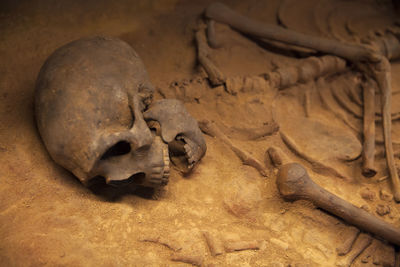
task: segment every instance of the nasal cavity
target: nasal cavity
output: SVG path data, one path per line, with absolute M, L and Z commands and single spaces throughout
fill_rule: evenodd
M 120 141 L 114 145 L 107 150 L 103 155 L 100 160 L 104 160 L 109 158 L 123 155 L 128 154 L 131 150 L 131 148 L 130 143 L 129 143 L 125 141 Z
M 109 185 L 116 186 L 125 186 L 131 184 L 142 185 L 145 181 L 145 173 L 141 172 L 131 176 L 127 179 L 123 180 L 112 180 L 108 182 Z

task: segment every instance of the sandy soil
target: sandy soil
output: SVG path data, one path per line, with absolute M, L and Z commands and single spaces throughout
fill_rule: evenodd
M 202 10 L 212 1 L 143 0 L 133 1 L 39 1 L 5 1 L 0 8 L 0 153 L 0 266 L 183 266 L 187 264 L 170 259 L 187 259 L 205 266 L 335 266 L 349 256 L 337 256 L 336 249 L 351 237 L 352 228 L 341 220 L 322 211 L 304 201 L 289 203 L 282 200 L 275 185 L 276 171 L 264 154 L 270 146 L 280 147 L 291 160 L 302 163 L 317 183 L 357 206 L 362 206 L 383 220 L 400 227 L 399 206 L 389 196 L 383 197 L 381 192 L 391 192 L 389 181 L 381 178 L 387 175 L 382 146 L 378 142 L 376 163 L 379 174 L 369 180 L 361 175 L 361 147 L 362 119 L 357 118 L 336 103 L 334 108 L 347 116 L 347 125 L 321 102 L 321 94 L 334 94 L 339 87 L 361 97 L 357 73 L 353 71 L 288 88 L 278 93 L 276 89 L 262 92 L 241 92 L 231 96 L 221 87 L 211 88 L 202 69 L 197 66 L 193 33 Z M 164 96 L 181 99 L 192 115 L 199 120 L 212 120 L 229 128 L 247 129 L 262 126 L 275 120 L 283 132 L 293 138 L 301 149 L 339 171 L 350 180 L 314 172 L 310 164 L 297 156 L 282 142 L 279 132 L 253 140 L 230 136 L 232 142 L 266 165 L 268 177 L 261 176 L 254 168 L 244 165 L 229 147 L 216 138 L 205 136 L 208 148 L 206 156 L 190 176 L 184 177 L 176 170 L 172 171 L 169 184 L 154 196 L 139 192 L 135 194 L 97 194 L 81 185 L 73 175 L 55 164 L 48 155 L 35 126 L 33 101 L 35 80 L 42 63 L 57 47 L 80 37 L 98 34 L 116 36 L 129 43 L 140 55 L 158 92 L 156 98 Z M 217 24 L 218 35 L 223 45 L 212 52 L 215 62 L 227 76 L 259 75 L 277 67 L 294 64 L 299 60 L 296 54 L 267 49 L 225 26 Z M 280 0 L 224 1 L 234 9 L 264 22 L 278 23 L 278 18 L 285 26 L 307 33 L 351 41 L 352 35 L 343 35 L 343 27 L 347 22 L 335 8 L 319 3 L 317 12 L 331 14 L 326 28 L 317 28 L 315 23 L 322 16 L 315 16 L 316 20 L 309 21 L 309 9 L 302 7 L 296 17 L 290 3 L 282 4 Z M 372 246 L 356 259 L 353 266 L 394 265 L 394 246 L 374 240 Z M 257 242 L 259 249 L 223 253 L 216 256 L 211 255 L 204 236 L 205 231 L 225 246 L 237 242 Z M 393 22 L 384 14 L 386 2 L 381 1 L 380 8 L 372 8 L 375 21 L 382 27 Z M 396 95 L 400 90 L 400 81 L 396 74 L 400 69 L 399 63 L 393 63 L 393 89 Z M 309 118 L 304 113 L 304 94 L 308 90 L 312 104 Z M 394 122 L 394 140 L 400 144 L 399 122 Z M 354 18 L 351 23 L 363 36 L 365 28 Z M 389 213 L 383 216 L 376 214 L 378 207 L 389 207 Z M 355 155 L 355 160 L 344 162 L 338 159 L 343 155 Z M 354 10 L 347 0 L 345 8 L 348 15 Z M 362 1 L 361 5 L 376 5 L 375 1 Z M 381 136 L 381 127 L 378 123 L 376 135 Z M 393 111 L 399 109 L 395 96 Z M 338 29 L 328 28 L 330 20 Z

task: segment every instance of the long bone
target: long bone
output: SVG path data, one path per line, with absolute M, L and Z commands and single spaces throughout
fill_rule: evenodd
M 281 167 L 276 182 L 280 193 L 284 199 L 292 201 L 302 199 L 310 201 L 316 206 L 325 210 L 341 218 L 345 221 L 359 228 L 385 239 L 393 244 L 400 245 L 400 230 L 392 225 L 384 221 L 377 218 L 364 210 L 353 205 L 339 197 L 331 193 L 314 183 L 303 166 L 297 163 L 289 163 Z
M 240 158 L 244 165 L 247 165 L 255 168 L 262 176 L 267 177 L 266 169 L 259 161 L 250 154 L 234 145 L 230 139 L 224 134 L 214 122 L 205 120 L 199 122 L 200 129 L 205 133 L 220 140 L 225 144 Z
M 390 64 L 386 56 L 390 58 L 394 58 L 398 57 L 398 47 L 396 47 L 396 37 L 392 33 L 392 41 L 384 43 L 379 48 L 368 45 L 357 45 L 345 44 L 338 41 L 307 35 L 293 31 L 274 25 L 257 22 L 234 11 L 225 5 L 217 2 L 208 6 L 205 11 L 205 18 L 226 24 L 243 33 L 262 38 L 311 49 L 321 52 L 335 55 L 351 61 L 360 69 L 366 72 L 375 79 L 381 91 L 382 112 L 383 128 L 385 145 L 386 159 L 396 202 L 400 202 L 400 181 L 395 164 L 391 134 L 391 85 Z M 382 51 L 386 49 L 386 54 Z
M 380 59 L 373 50 L 365 46 L 345 44 L 341 42 L 307 35 L 290 30 L 274 25 L 261 23 L 248 18 L 234 11 L 225 5 L 217 2 L 208 6 L 205 12 L 205 16 L 210 19 L 226 24 L 243 33 L 262 38 L 264 38 L 288 44 L 316 50 L 325 53 L 331 54 L 356 62 L 362 61 L 375 62 L 379 61 Z

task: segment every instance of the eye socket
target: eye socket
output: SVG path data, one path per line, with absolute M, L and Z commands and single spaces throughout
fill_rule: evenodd
M 101 160 L 103 160 L 113 157 L 119 156 L 127 154 L 131 151 L 131 147 L 129 143 L 125 141 L 120 141 L 114 145 L 105 152 L 101 158 Z

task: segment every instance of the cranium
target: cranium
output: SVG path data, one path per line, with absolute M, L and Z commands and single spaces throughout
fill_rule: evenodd
M 72 42 L 59 48 L 47 59 L 38 76 L 36 87 L 35 109 L 38 128 L 47 149 L 54 161 L 70 171 L 85 185 L 89 185 L 92 178 L 103 177 L 108 184 L 115 186 L 129 184 L 156 187 L 167 184 L 169 173 L 169 158 L 168 145 L 180 140 L 184 141 L 184 151 L 189 167 L 198 162 L 205 153 L 205 143 L 195 120 L 184 110 L 183 123 L 185 127 L 178 126 L 175 137 L 164 140 L 150 129 L 143 116 L 143 112 L 148 110 L 153 98 L 153 89 L 141 59 L 129 45 L 119 39 L 106 37 L 89 37 Z M 160 122 L 161 127 L 175 128 L 171 124 Z M 160 103 L 156 102 L 154 106 L 159 108 Z M 173 117 L 168 120 L 176 123 Z M 149 119 L 154 122 L 157 118 Z M 176 115 L 170 111 L 171 116 Z M 191 135 L 194 131 L 196 136 Z

